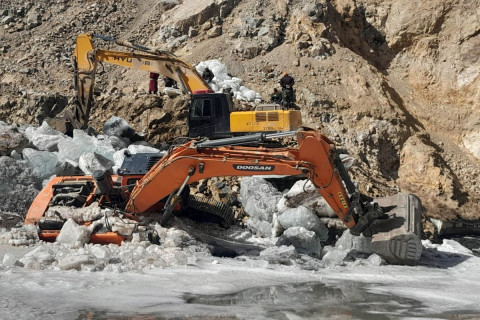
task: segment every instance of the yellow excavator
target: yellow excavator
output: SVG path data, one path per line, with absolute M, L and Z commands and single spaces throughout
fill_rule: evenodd
M 82 129 L 88 126 L 89 116 L 93 103 L 93 89 L 98 63 L 107 63 L 159 74 L 172 79 L 179 83 L 182 91 L 190 96 L 190 101 L 188 117 L 189 137 L 195 137 L 222 138 L 254 132 L 272 132 L 297 130 L 302 124 L 300 110 L 288 109 L 278 105 L 264 105 L 253 111 L 233 111 L 232 95 L 223 93 L 215 93 L 192 65 L 170 52 L 152 49 L 126 41 L 118 40 L 104 36 L 91 33 L 85 33 L 77 36 L 74 54 L 75 82 L 75 87 L 77 91 L 77 102 L 73 113 L 67 114 L 67 118 L 73 128 Z M 127 52 L 107 50 L 95 48 L 93 38 L 112 42 L 124 47 L 134 49 L 136 52 Z

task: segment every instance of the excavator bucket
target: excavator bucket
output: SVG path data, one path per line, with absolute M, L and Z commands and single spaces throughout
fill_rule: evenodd
M 418 261 L 422 253 L 421 234 L 422 230 L 421 225 L 421 218 L 422 206 L 419 198 L 411 194 L 404 194 L 400 193 L 393 196 L 374 199 L 377 204 L 387 210 L 388 219 L 375 220 L 371 228 L 373 232 L 371 247 L 373 251 L 381 256 L 389 263 L 394 264 L 415 265 Z

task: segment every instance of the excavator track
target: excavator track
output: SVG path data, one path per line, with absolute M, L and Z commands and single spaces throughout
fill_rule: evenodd
M 219 201 L 217 201 L 212 198 L 208 198 L 204 196 L 190 195 L 188 202 L 188 208 L 190 212 L 196 211 L 196 215 L 199 212 L 209 214 L 215 216 L 215 218 L 220 220 L 220 224 L 224 227 L 227 227 L 234 224 L 235 220 L 234 213 L 231 207 L 224 203 Z

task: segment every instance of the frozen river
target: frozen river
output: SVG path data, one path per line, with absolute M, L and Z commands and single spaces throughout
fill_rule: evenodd
M 447 240 L 441 245 L 434 245 L 424 241 L 424 252 L 418 266 L 370 266 L 358 261 L 342 266 L 327 267 L 318 271 L 308 271 L 289 266 L 265 264 L 264 261 L 236 258 L 205 257 L 190 265 L 125 272 L 95 272 L 48 270 L 32 270 L 16 267 L 0 271 L 0 305 L 1 319 L 238 319 L 411 319 L 419 318 L 440 319 L 480 319 L 480 280 L 480 259 L 456 241 Z M 7 252 L 20 256 L 32 248 L 2 246 L 0 258 Z

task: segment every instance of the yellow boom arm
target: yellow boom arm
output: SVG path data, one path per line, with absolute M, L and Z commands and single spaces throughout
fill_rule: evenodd
M 76 39 L 76 45 L 74 53 L 75 81 L 77 92 L 77 99 L 78 103 L 72 120 L 74 127 L 81 128 L 87 128 L 89 115 L 92 104 L 93 85 L 95 81 L 95 75 L 98 62 L 103 62 L 144 71 L 156 73 L 171 78 L 181 85 L 184 92 L 191 94 L 198 92 L 206 92 L 211 90 L 209 86 L 199 74 L 193 66 L 187 62 L 166 51 L 154 50 L 125 41 L 117 40 L 89 33 L 80 34 Z M 93 37 L 115 42 L 116 44 L 145 52 L 146 53 L 126 52 L 97 49 L 93 45 Z

